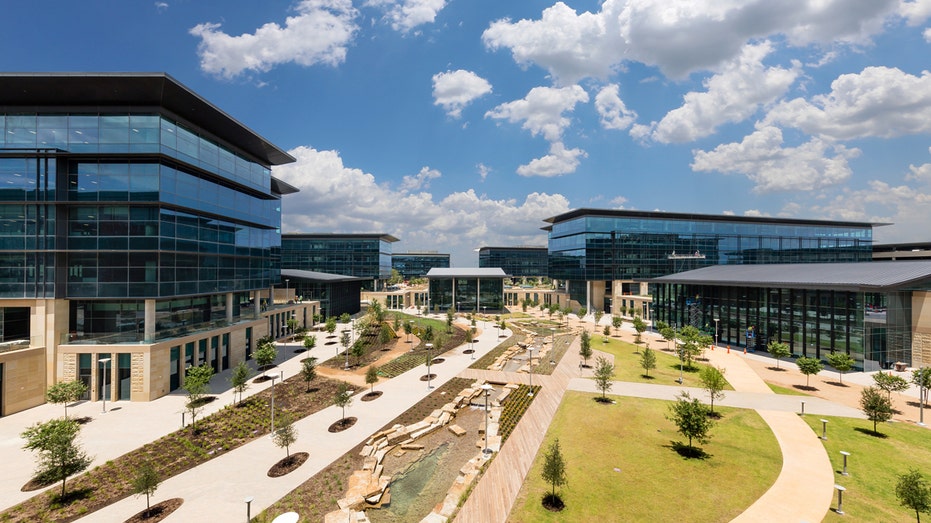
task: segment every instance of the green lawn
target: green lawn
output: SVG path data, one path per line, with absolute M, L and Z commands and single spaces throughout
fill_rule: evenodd
M 726 522 L 742 512 L 770 487 L 781 469 L 782 457 L 777 443 L 765 423 L 753 410 L 721 409 L 724 416 L 712 430 L 712 439 L 701 448 L 711 456 L 706 459 L 684 459 L 670 447 L 673 441 L 685 441 L 677 432 L 673 423 L 665 419 L 669 402 L 635 398 L 619 398 L 614 405 L 596 403 L 592 394 L 567 392 L 556 414 L 509 518 L 513 522 L 600 521 L 677 521 Z M 567 507 L 560 513 L 551 513 L 542 507 L 541 498 L 551 487 L 541 479 L 542 455 L 557 436 L 567 465 L 568 484 L 559 490 Z
M 601 335 L 594 335 L 591 348 L 615 355 L 615 379 L 619 381 L 637 382 L 667 385 L 676 384 L 680 375 L 679 358 L 671 353 L 659 350 L 665 346 L 652 343 L 651 347 L 656 355 L 656 367 L 650 371 L 650 378 L 643 377 L 644 371 L 640 364 L 641 352 L 645 345 L 637 345 L 609 337 L 608 343 L 603 343 Z M 693 362 L 692 369 L 683 366 L 683 386 L 692 387 L 702 387 L 698 375 L 703 364 Z M 589 365 L 594 365 L 595 359 L 589 359 Z M 733 390 L 729 383 L 725 390 Z
M 914 521 L 914 512 L 906 509 L 899 504 L 894 491 L 898 476 L 907 472 L 910 467 L 917 467 L 931 480 L 931 433 L 928 429 L 905 423 L 885 423 L 878 426 L 879 431 L 886 437 L 878 437 L 872 434 L 873 422 L 849 418 L 823 417 L 828 420 L 827 430 L 828 440 L 823 442 L 835 471 L 835 483 L 846 487 L 843 502 L 844 517 L 830 511 L 823 521 L 866 521 L 873 522 Z M 819 436 L 822 430 L 821 416 L 804 416 L 805 420 Z M 851 452 L 848 462 L 849 476 L 842 476 L 843 458 L 839 451 Z M 831 507 L 836 509 L 836 493 Z
M 767 383 L 767 385 L 774 393 L 779 394 L 786 395 L 807 396 L 811 395 L 799 390 L 794 388 L 789 388 Z

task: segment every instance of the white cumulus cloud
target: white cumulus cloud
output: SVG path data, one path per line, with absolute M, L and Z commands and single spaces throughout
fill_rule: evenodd
M 226 78 L 233 78 L 247 71 L 265 72 L 277 65 L 292 62 L 305 66 L 320 64 L 335 66 L 345 61 L 348 47 L 358 29 L 355 20 L 358 14 L 350 0 L 303 0 L 295 6 L 296 15 L 287 17 L 284 26 L 272 22 L 264 24 L 253 32 L 232 36 L 221 31 L 218 23 L 202 23 L 192 28 L 189 33 L 202 39 L 198 46 L 201 70 Z
M 588 155 L 582 150 L 577 148 L 567 149 L 562 142 L 552 142 L 548 154 L 540 158 L 533 159 L 527 164 L 518 167 L 517 173 L 522 176 L 530 176 L 553 177 L 571 173 L 575 171 L 579 165 L 580 159 Z
M 609 84 L 601 89 L 596 95 L 594 103 L 597 111 L 600 117 L 601 124 L 605 129 L 624 130 L 631 126 L 637 120 L 637 113 L 627 108 L 619 94 L 619 86 L 616 84 Z
M 692 169 L 696 171 L 715 171 L 723 173 L 745 175 L 756 184 L 754 190 L 762 193 L 776 191 L 808 191 L 835 185 L 849 179 L 851 172 L 848 161 L 861 153 L 858 149 L 846 147 L 817 138 L 796 147 L 784 147 L 782 131 L 775 127 L 762 127 L 744 138 L 742 142 L 719 145 L 711 151 L 695 151 Z
M 463 108 L 479 97 L 492 92 L 492 87 L 490 83 L 473 72 L 464 70 L 456 70 L 436 74 L 432 77 L 434 104 L 442 107 L 451 118 L 459 118 Z
M 925 71 L 919 76 L 912 75 L 895 68 L 877 66 L 865 68 L 861 73 L 841 75 L 832 82 L 830 93 L 814 96 L 809 100 L 799 98 L 779 104 L 770 111 L 765 120 L 769 124 L 795 127 L 806 133 L 841 140 L 869 137 L 891 138 L 911 134 L 925 134 L 931 132 L 931 73 Z
M 898 16 L 899 0 L 788 0 L 780 2 L 769 0 L 605 0 L 599 11 L 578 13 L 561 1 L 545 9 L 538 20 L 504 20 L 494 21 L 483 34 L 483 41 L 488 49 L 508 49 L 517 63 L 524 65 L 535 64 L 546 69 L 560 83 L 574 83 L 585 77 L 605 78 L 626 61 L 637 62 L 658 67 L 667 77 L 682 78 L 695 71 L 717 69 L 719 65 L 736 57 L 747 43 L 755 40 L 780 36 L 791 46 L 804 47 L 812 44 L 863 43 L 882 30 L 884 22 L 893 16 Z
M 535 87 L 522 99 L 504 103 L 487 112 L 485 116 L 490 118 L 507 120 L 512 123 L 522 122 L 522 127 L 530 131 L 532 135 L 542 134 L 544 138 L 551 142 L 560 140 L 563 130 L 572 122 L 563 113 L 573 110 L 577 103 L 587 103 L 589 99 L 587 92 L 578 85 L 573 85 L 561 88 L 545 87 Z
M 669 112 L 653 127 L 651 138 L 660 143 L 678 143 L 689 142 L 713 134 L 721 124 L 740 122 L 752 116 L 761 106 L 772 103 L 785 94 L 799 74 L 798 68 L 764 67 L 763 59 L 772 52 L 772 45 L 768 42 L 746 46 L 738 57 L 724 65 L 723 70 L 704 81 L 706 92 L 690 92 L 684 95 L 684 102 L 682 106 Z
M 386 18 L 395 31 L 407 33 L 418 26 L 434 22 L 437 15 L 447 4 L 446 0 L 370 0 L 364 3 L 368 6 L 382 8 L 386 13 Z
M 441 174 L 439 171 L 425 166 L 417 174 L 412 176 L 408 175 L 404 176 L 401 183 L 400 190 L 404 192 L 429 188 L 430 180 L 440 178 Z

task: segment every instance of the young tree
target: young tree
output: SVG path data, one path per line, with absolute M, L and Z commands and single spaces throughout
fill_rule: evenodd
M 590 336 L 587 331 L 582 331 L 581 337 L 580 354 L 583 359 L 583 363 L 587 368 L 587 363 L 588 359 L 592 356 L 593 352 L 591 346 L 591 340 Z
M 656 368 L 656 356 L 654 351 L 647 346 L 641 353 L 640 362 L 641 367 L 645 370 L 645 374 L 648 378 L 650 370 Z
M 60 497 L 64 498 L 66 491 L 66 478 L 83 471 L 89 466 L 92 460 L 75 440 L 80 430 L 80 425 L 75 421 L 63 418 L 35 424 L 25 430 L 21 435 L 26 441 L 24 448 L 35 451 L 37 455 L 36 477 L 43 481 L 54 482 L 61 481 L 61 488 Z
M 633 320 L 632 319 L 632 324 L 636 332 L 636 343 L 641 343 L 641 338 L 642 334 L 647 328 L 646 324 L 639 316 L 635 316 Z
M 428 324 L 424 329 L 420 337 L 421 337 L 422 341 L 427 342 L 431 342 L 436 334 L 432 325 Z
M 908 472 L 899 476 L 895 489 L 895 493 L 901 505 L 915 511 L 916 520 L 920 523 L 920 513 L 931 513 L 931 486 L 917 468 L 911 468 Z
M 351 347 L 350 353 L 354 360 L 356 365 L 359 365 L 363 356 L 365 355 L 365 348 L 360 339 Z
M 350 346 L 351 342 L 351 333 L 347 330 L 341 331 L 340 339 L 340 343 L 343 348 L 344 352 L 346 356 L 346 363 L 345 365 L 347 369 L 349 366 L 348 360 L 349 354 L 348 350 Z
M 623 325 L 623 319 L 619 316 L 613 316 L 612 319 L 612 326 L 614 327 L 615 331 L 615 335 L 618 335 L 618 332 Z
M 87 392 L 87 386 L 80 380 L 65 382 L 60 382 L 50 386 L 46 392 L 46 398 L 48 402 L 55 404 L 63 404 L 64 408 L 64 417 L 67 418 L 67 410 L 68 404 L 78 400 Z
M 385 345 L 389 343 L 394 337 L 394 332 L 390 326 L 386 323 L 382 323 L 379 334 L 379 343 Z
M 796 364 L 802 374 L 806 375 L 806 387 L 809 387 L 810 376 L 818 373 L 823 369 L 823 365 L 820 359 L 801 356 L 796 360 Z
M 290 459 L 290 454 L 289 447 L 296 442 L 298 433 L 296 427 L 294 427 L 293 422 L 290 415 L 282 414 L 280 424 L 276 429 L 272 435 L 273 442 L 280 448 L 285 448 L 286 452 L 286 459 Z
M 413 325 L 412 323 L 408 321 L 403 323 L 403 328 L 405 333 L 409 338 L 413 331 Z
M 342 419 L 345 419 L 345 407 L 351 406 L 352 398 L 347 384 L 343 382 L 339 386 L 334 399 L 334 404 L 342 409 Z
M 829 365 L 837 370 L 839 374 L 839 380 L 842 385 L 843 382 L 843 374 L 851 369 L 855 363 L 855 360 L 846 353 L 842 352 L 836 352 L 827 355 L 827 361 Z
M 308 350 L 313 349 L 316 345 L 316 337 L 312 335 L 306 335 L 303 341 L 303 347 Z
M 446 319 L 446 332 L 448 333 L 452 332 L 452 325 L 455 318 L 455 314 L 456 312 L 455 308 L 451 307 L 447 310 Z
M 278 355 L 277 345 L 270 336 L 266 336 L 259 339 L 257 343 L 257 347 L 253 354 L 253 356 L 258 366 L 262 369 L 264 378 L 268 365 L 269 367 L 276 359 Z
M 340 323 L 345 324 L 350 323 L 351 319 L 352 319 L 350 314 L 345 312 L 339 316 L 338 321 Z
M 862 410 L 869 420 L 873 422 L 874 426 L 873 432 L 878 435 L 877 423 L 888 421 L 893 416 L 893 410 L 891 400 L 874 387 L 867 387 L 861 391 L 860 406 Z
M 305 391 L 310 393 L 310 384 L 317 376 L 316 366 L 317 364 L 317 358 L 313 357 L 308 357 L 302 361 L 301 371 L 300 372 L 306 386 Z
M 199 366 L 188 368 L 185 376 L 184 387 L 188 394 L 188 400 L 185 406 L 191 415 L 191 426 L 192 434 L 196 434 L 196 416 L 203 406 L 203 400 L 206 395 L 208 389 L 209 383 L 214 371 L 213 367 L 205 363 Z
M 772 357 L 776 358 L 777 365 L 776 368 L 779 369 L 780 359 L 788 357 L 791 355 L 791 351 L 789 345 L 785 343 L 776 341 L 770 341 L 767 347 L 768 352 L 770 353 Z
M 558 437 L 549 447 L 544 457 L 544 461 L 542 473 L 542 478 L 552 486 L 551 496 L 556 497 L 556 488 L 567 484 L 566 463 L 561 452 Z
M 605 325 L 602 331 L 603 337 L 602 339 L 604 344 L 608 342 L 608 338 L 610 335 L 610 328 L 612 327 Z
M 911 382 L 923 389 L 923 394 L 919 401 L 926 404 L 929 391 L 931 387 L 931 367 L 923 367 L 918 369 L 913 370 Z
M 705 347 L 709 346 L 712 342 L 712 338 L 706 334 L 703 333 L 693 326 L 688 325 L 679 330 L 677 335 L 681 343 L 679 347 L 680 358 L 684 361 L 689 369 L 692 369 L 692 365 L 693 359 L 699 357 L 704 351 Z
M 676 335 L 676 331 L 668 325 L 660 329 L 660 333 L 664 340 L 675 343 Z M 668 350 L 668 343 L 667 348 Z
M 723 399 L 724 395 L 723 391 L 727 384 L 727 382 L 724 376 L 725 369 L 710 365 L 703 368 L 700 372 L 700 379 L 702 386 L 709 395 L 710 399 L 710 412 L 713 413 L 713 408 L 715 399 Z
M 294 335 L 299 325 L 299 321 L 295 318 L 292 317 L 287 319 L 286 324 L 290 335 L 293 341 Z
M 877 387 L 887 393 L 887 394 L 891 402 L 891 394 L 894 392 L 901 392 L 906 390 L 910 387 L 908 381 L 901 377 L 893 374 L 890 372 L 885 373 L 880 371 L 873 375 L 874 382 Z
M 670 412 L 667 418 L 677 426 L 679 433 L 688 438 L 688 447 L 691 454 L 694 450 L 692 446 L 693 439 L 700 443 L 706 442 L 709 437 L 710 430 L 713 426 L 713 421 L 708 415 L 708 409 L 697 398 L 693 399 L 688 393 L 683 391 L 677 397 L 675 402 L 669 406 Z
M 597 387 L 602 393 L 602 401 L 606 401 L 606 392 L 611 389 L 613 382 L 615 367 L 608 359 L 602 356 L 599 356 L 596 361 L 595 369 L 593 375 Z
M 242 403 L 242 396 L 249 386 L 248 381 L 251 376 L 252 372 L 249 366 L 243 361 L 238 364 L 233 368 L 230 379 L 232 385 L 235 393 L 239 395 L 239 403 Z
M 470 345 L 470 349 L 472 348 L 472 344 L 474 340 L 474 329 L 470 328 L 466 330 L 465 335 L 464 342 L 469 344 Z
M 367 369 L 365 377 L 365 383 L 371 385 L 371 392 L 374 392 L 374 386 L 379 380 L 378 371 L 378 367 L 374 365 L 370 365 Z
M 601 310 L 597 310 L 597 308 L 594 312 L 594 317 L 595 325 L 600 325 L 601 319 L 603 318 L 604 312 Z
M 160 483 L 160 479 L 157 471 L 150 463 L 145 462 L 138 470 L 132 480 L 132 490 L 136 497 L 146 495 L 146 509 L 142 517 L 148 517 L 151 509 L 150 504 L 150 498 L 156 491 Z
M 327 317 L 325 324 L 325 329 L 328 334 L 331 335 L 334 333 L 337 327 L 337 319 L 334 317 Z

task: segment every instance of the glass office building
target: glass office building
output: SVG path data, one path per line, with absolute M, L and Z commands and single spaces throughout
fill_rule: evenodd
M 429 283 L 429 291 L 428 298 L 430 311 L 444 311 L 454 308 L 458 311 L 465 312 L 480 312 L 493 311 L 498 312 L 504 308 L 504 280 L 506 276 L 501 269 L 493 268 L 452 268 L 450 269 L 432 269 L 427 276 Z
M 479 268 L 500 268 L 511 278 L 534 277 L 539 278 L 548 276 L 548 252 L 545 246 L 515 246 L 513 247 L 480 247 L 479 252 Z
M 565 282 L 571 298 L 609 312 L 612 281 L 640 281 L 708 266 L 785 263 L 863 262 L 871 260 L 872 223 L 729 216 L 618 210 L 579 209 L 547 219 L 549 263 L 549 277 Z M 593 282 L 599 282 L 598 297 L 604 296 L 604 303 L 591 300 Z
M 654 305 L 656 318 L 675 326 L 691 325 L 712 335 L 722 344 L 764 351 L 772 340 L 787 343 L 794 355 L 820 358 L 837 351 L 847 353 L 856 361 L 859 369 L 868 371 L 891 367 L 894 361 L 910 365 L 927 364 L 930 346 L 927 334 L 931 319 L 920 311 L 926 308 L 931 284 L 931 261 L 887 261 L 869 263 L 785 264 L 742 266 L 716 266 L 666 276 L 653 280 L 656 290 Z M 926 354 L 921 358 L 922 347 Z
M 402 278 L 406 280 L 425 277 L 431 268 L 450 268 L 450 255 L 434 252 L 419 252 L 397 253 L 392 255 L 392 268 L 398 271 Z
M 383 286 L 383 282 L 390 278 L 392 266 L 392 243 L 397 242 L 397 238 L 387 234 L 335 234 L 289 233 L 283 235 L 281 243 L 281 268 L 352 276 L 369 280 L 363 286 L 364 290 L 380 290 Z
M 271 167 L 294 159 L 165 74 L 0 74 L 0 300 L 5 301 L 3 317 L 18 318 L 17 312 L 47 299 L 46 314 L 55 313 L 58 332 L 48 332 L 33 324 L 25 333 L 20 321 L 8 321 L 0 343 L 30 337 L 30 345 L 67 346 L 95 345 L 128 343 L 155 344 L 179 335 L 236 323 L 241 317 L 255 318 L 250 306 L 257 292 L 266 291 L 279 280 L 281 196 L 298 190 L 271 176 Z M 119 387 L 117 397 L 127 397 L 132 364 L 131 352 L 112 349 L 114 378 Z M 210 361 L 229 364 L 229 347 L 218 334 Z M 90 360 L 75 367 L 96 369 Z M 51 370 L 47 381 L 58 379 Z

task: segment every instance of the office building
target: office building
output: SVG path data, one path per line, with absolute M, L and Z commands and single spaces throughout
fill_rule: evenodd
M 291 162 L 295 159 L 166 74 L 0 74 L 0 330 L 0 413 L 7 414 L 42 403 L 47 386 L 61 380 L 82 380 L 88 387 L 87 399 L 152 400 L 182 386 L 185 367 L 207 363 L 219 372 L 247 358 L 259 337 L 283 335 L 282 325 L 293 316 L 304 324 L 312 318 L 312 303 L 275 308 L 270 299 L 272 287 L 279 282 L 281 196 L 297 190 L 270 175 L 272 166 Z
M 589 310 L 612 311 L 612 304 L 626 296 L 632 297 L 632 308 L 639 311 L 649 311 L 649 298 L 640 283 L 654 278 L 709 266 L 787 263 L 817 263 L 866 262 L 871 260 L 872 223 L 758 217 L 711 215 L 622 210 L 578 209 L 545 220 L 548 224 L 549 276 L 569 292 L 571 299 Z
M 363 290 L 381 290 L 391 275 L 392 263 L 392 243 L 397 242 L 397 238 L 387 234 L 288 233 L 282 236 L 281 245 L 281 268 L 350 276 L 365 279 Z
M 545 278 L 548 274 L 548 252 L 546 246 L 514 246 L 510 247 L 480 247 L 479 252 L 479 268 L 501 268 L 509 278 L 515 279 L 530 278 Z
M 453 307 L 459 312 L 498 312 L 504 309 L 504 280 L 506 276 L 502 270 L 497 268 L 459 268 L 441 269 L 435 268 L 430 271 L 427 276 L 429 284 L 428 305 L 430 311 L 445 311 Z
M 392 268 L 397 271 L 404 280 L 408 280 L 416 278 L 424 278 L 431 268 L 450 268 L 450 255 L 439 253 L 435 251 L 420 251 L 418 252 L 396 253 L 392 255 Z
M 675 326 L 692 325 L 713 335 L 720 343 L 755 350 L 765 350 L 771 340 L 787 343 L 794 355 L 825 359 L 832 352 L 847 352 L 856 362 L 857 368 L 868 371 L 891 367 L 894 362 L 901 362 L 914 367 L 931 365 L 931 261 L 879 261 L 867 263 L 784 264 L 762 265 L 719 265 L 655 278 L 655 317 Z

